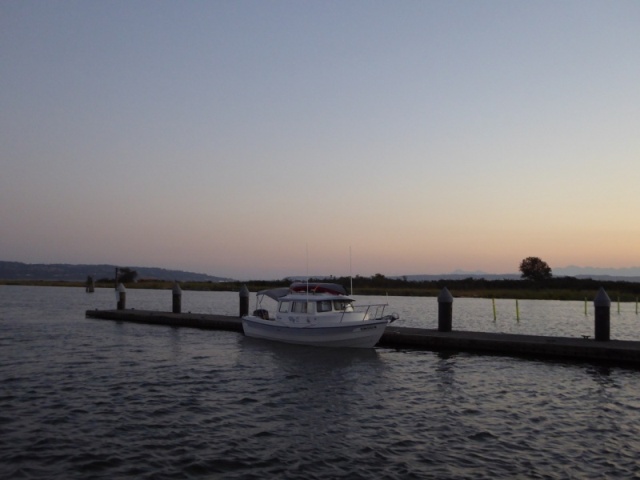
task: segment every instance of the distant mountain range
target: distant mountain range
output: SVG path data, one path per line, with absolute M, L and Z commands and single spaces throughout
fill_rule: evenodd
M 640 267 L 616 268 L 583 267 L 575 266 L 568 266 L 563 268 L 553 269 L 553 274 L 557 276 L 567 276 L 596 278 L 601 277 L 614 277 L 622 280 L 632 278 L 640 279 Z
M 46 264 L 29 264 L 17 262 L 0 261 L 0 280 L 34 280 L 85 281 L 89 275 L 96 280 L 114 278 L 116 266 L 103 264 L 99 265 Z M 138 273 L 138 279 L 149 279 L 175 281 L 210 281 L 215 282 L 232 280 L 231 279 L 203 274 L 176 270 L 130 266 L 119 266 L 130 268 Z
M 444 274 L 427 274 L 415 275 L 395 276 L 391 278 L 398 278 L 405 279 L 409 281 L 426 281 L 449 280 L 462 280 L 470 278 L 492 280 L 517 280 L 522 277 L 518 274 L 490 274 L 482 272 L 470 272 L 466 273 L 460 272 Z

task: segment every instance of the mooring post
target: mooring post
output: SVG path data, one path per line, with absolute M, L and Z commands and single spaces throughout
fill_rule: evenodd
M 85 291 L 88 293 L 94 293 L 95 285 L 95 284 L 94 280 L 92 276 L 88 276 L 86 282 L 85 287 Z
M 117 306 L 117 310 L 124 310 L 126 306 L 126 290 L 123 284 L 121 283 L 120 283 L 117 288 L 118 297 Z
M 249 314 L 249 297 L 250 296 L 248 288 L 244 284 L 239 291 L 240 307 L 240 312 L 239 316 L 242 317 Z
M 443 332 L 452 332 L 452 308 L 453 298 L 448 289 L 444 286 L 438 297 L 438 331 Z
M 172 290 L 172 313 L 181 313 L 181 303 L 182 291 L 177 281 L 175 281 Z
M 595 315 L 595 340 L 600 341 L 610 341 L 610 312 L 611 300 L 602 286 L 594 299 Z

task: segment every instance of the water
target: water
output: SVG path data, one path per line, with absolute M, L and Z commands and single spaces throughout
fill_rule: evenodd
M 0 287 L 0 478 L 94 479 L 235 478 L 402 479 L 421 478 L 630 478 L 640 473 L 640 370 L 580 363 L 523 360 L 515 358 L 386 349 L 358 350 L 311 349 L 252 340 L 236 333 L 142 325 L 84 318 L 84 310 L 115 307 L 114 291 L 99 289 L 93 295 L 76 288 L 16 287 Z M 494 323 L 491 300 L 454 300 L 454 329 L 547 334 L 593 332 L 593 313 L 585 319 L 582 302 L 520 302 L 521 322 L 515 321 L 515 305 L 509 301 L 497 301 L 498 318 Z M 238 293 L 183 292 L 183 311 L 238 314 Z M 394 309 L 402 315 L 401 325 L 435 327 L 437 307 L 434 299 L 389 297 Z M 128 308 L 170 310 L 170 291 L 128 290 Z M 613 305 L 612 338 L 638 338 L 634 306 L 625 305 L 619 317 Z

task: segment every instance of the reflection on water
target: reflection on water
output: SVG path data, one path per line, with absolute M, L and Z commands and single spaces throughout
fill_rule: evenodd
M 315 349 L 251 339 L 235 333 L 84 319 L 86 308 L 114 308 L 113 291 L 86 295 L 82 289 L 0 288 L 0 354 L 0 478 L 86 479 L 91 478 L 305 478 L 331 479 L 336 478 L 632 478 L 640 469 L 640 372 L 636 370 L 559 361 L 536 361 L 487 355 L 386 349 Z M 530 317 L 525 303 L 519 328 L 544 328 L 555 319 L 571 332 L 575 305 L 549 302 L 534 305 L 536 319 Z M 195 311 L 236 314 L 237 294 L 184 293 L 184 302 Z M 454 320 L 462 327 L 493 325 L 492 312 L 482 301 L 455 301 Z M 419 316 L 436 308 L 421 306 L 435 299 L 394 299 L 405 323 L 426 326 L 433 320 Z M 168 292 L 130 291 L 126 302 L 133 308 L 150 308 L 171 300 Z M 519 324 L 499 316 L 496 325 Z
M 359 364 L 363 364 L 367 367 L 373 367 L 376 363 L 380 363 L 378 352 L 374 349 L 317 348 L 313 349 L 304 346 L 282 343 L 277 343 L 277 348 L 274 348 L 274 342 L 243 336 L 239 346 L 252 355 L 267 356 L 278 367 L 293 374 L 300 373 L 304 374 L 310 369 L 321 372 L 325 371 L 330 372 L 337 371 Z
M 455 385 L 455 366 L 456 354 L 443 352 L 438 352 L 437 354 L 438 360 L 435 371 L 437 375 L 438 385 L 444 392 L 450 391 Z

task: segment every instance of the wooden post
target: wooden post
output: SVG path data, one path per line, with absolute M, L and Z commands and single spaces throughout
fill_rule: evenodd
M 173 286 L 172 293 L 172 313 L 181 313 L 181 303 L 182 291 L 177 281 L 175 281 Z
M 600 341 L 610 341 L 610 311 L 611 301 L 609 297 L 606 293 L 603 287 L 601 287 L 594 300 L 595 314 L 595 340 Z
M 126 290 L 123 284 L 121 283 L 120 283 L 117 288 L 118 299 L 117 306 L 117 310 L 124 310 L 126 307 Z
M 438 331 L 443 332 L 452 332 L 452 308 L 453 298 L 448 289 L 444 286 L 438 297 Z
M 88 276 L 86 281 L 85 290 L 88 293 L 94 293 L 95 285 L 95 284 L 94 280 L 92 276 Z
M 242 317 L 249 314 L 249 297 L 250 296 L 248 288 L 244 284 L 239 291 L 240 307 L 240 312 L 239 316 Z

